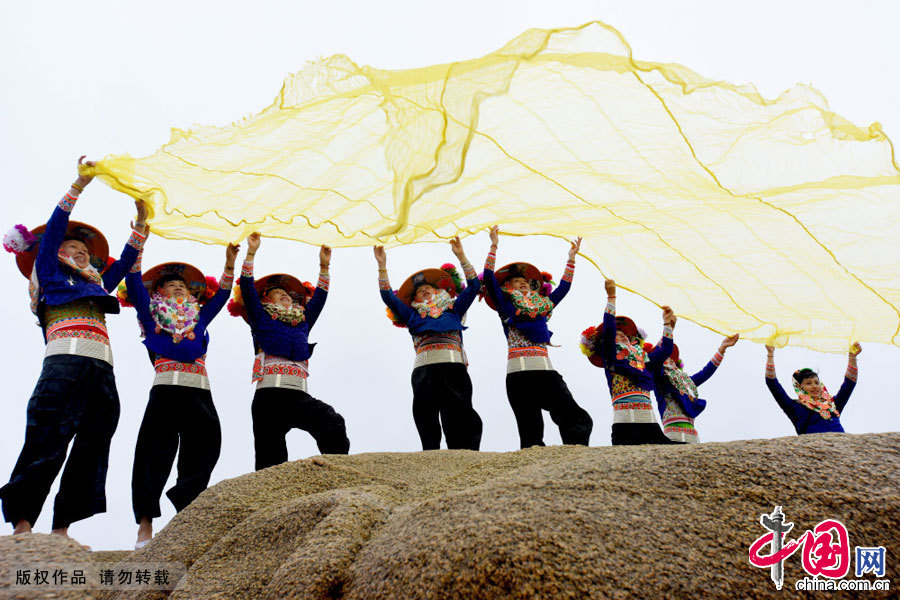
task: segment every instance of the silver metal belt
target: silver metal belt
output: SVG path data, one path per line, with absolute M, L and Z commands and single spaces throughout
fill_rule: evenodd
M 651 409 L 623 409 L 615 410 L 614 408 L 614 423 L 655 423 L 656 421 L 654 411 Z
M 75 337 L 57 338 L 47 343 L 45 351 L 45 357 L 56 355 L 75 355 L 98 359 L 113 365 L 113 359 L 111 349 L 109 345 L 98 341 L 85 338 Z
M 447 349 L 436 349 L 434 350 L 427 350 L 416 354 L 413 368 L 432 364 L 447 363 L 460 363 L 465 364 L 465 360 L 463 354 L 459 351 Z
M 517 372 L 532 370 L 538 370 L 545 371 L 554 370 L 549 358 L 545 356 L 527 356 L 525 357 L 509 358 L 507 362 L 507 366 L 506 370 L 507 374 Z
M 307 382 L 306 378 L 293 375 L 273 374 L 263 375 L 263 378 L 257 382 L 257 389 L 270 388 L 281 388 L 294 389 L 307 392 Z
M 665 434 L 668 438 L 674 441 L 690 443 L 699 443 L 699 437 L 694 435 L 688 434 L 683 432 L 673 431 L 666 431 Z
M 210 389 L 209 381 L 206 375 L 173 370 L 171 371 L 157 372 L 154 379 L 153 385 L 177 385 L 185 387 L 189 387 L 198 388 L 206 390 Z

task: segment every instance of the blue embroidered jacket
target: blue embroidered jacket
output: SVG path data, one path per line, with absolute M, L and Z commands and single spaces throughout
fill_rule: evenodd
M 381 289 L 380 293 L 383 301 L 396 317 L 405 323 L 411 335 L 415 336 L 430 333 L 442 333 L 467 329 L 462 324 L 462 319 L 476 297 L 481 286 L 481 282 L 472 270 L 472 277 L 467 278 L 467 287 L 456 296 L 453 306 L 442 313 L 439 317 L 421 316 L 419 312 L 399 299 L 394 292 L 389 289 Z
M 680 393 L 671 383 L 665 375 L 662 362 L 653 361 L 649 364 L 649 369 L 653 378 L 658 408 L 660 415 L 664 414 L 668 400 L 672 399 L 680 405 L 684 413 L 692 419 L 697 417 L 707 406 L 707 401 L 699 397 L 692 399 L 689 395 Z M 707 381 L 716 371 L 718 366 L 711 360 L 705 367 L 690 377 L 695 385 L 699 386 Z
M 251 327 L 254 345 L 270 355 L 286 358 L 295 361 L 305 361 L 311 357 L 316 343 L 308 343 L 309 332 L 317 320 L 325 304 L 328 292 L 322 286 L 322 279 L 304 308 L 305 320 L 295 326 L 272 318 L 265 310 L 254 285 L 254 276 L 241 276 L 240 281 L 241 293 Z
M 34 267 L 36 271 L 40 289 L 38 315 L 43 327 L 44 305 L 58 306 L 83 298 L 91 298 L 104 313 L 119 313 L 120 309 L 117 300 L 108 293 L 113 292 L 137 259 L 139 248 L 127 243 L 120 258 L 102 272 L 103 286 L 87 281 L 59 261 L 58 252 L 65 236 L 71 213 L 61 207 L 66 205 L 70 211 L 76 199 L 67 195 L 54 210 L 46 225 L 46 230 L 41 238 Z
M 493 269 L 485 268 L 483 275 L 486 288 L 497 308 L 505 335 L 509 336 L 509 327 L 513 326 L 534 343 L 549 343 L 553 334 L 549 329 L 547 323 L 547 317 L 542 315 L 533 318 L 527 315 L 516 315 L 516 309 L 508 297 L 502 290 L 495 276 Z M 554 308 L 561 302 L 571 289 L 571 280 L 564 277 L 559 284 L 549 295 L 549 299 L 553 302 Z
M 839 416 L 832 415 L 830 419 L 825 419 L 817 412 L 805 406 L 795 399 L 790 398 L 776 378 L 766 377 L 766 385 L 778 404 L 791 421 L 797 434 L 832 432 L 844 432 Z M 837 394 L 833 396 L 835 408 L 842 413 L 857 382 L 845 376 L 843 383 Z
M 199 310 L 198 321 L 193 330 L 195 339 L 184 338 L 176 344 L 173 339 L 172 334 L 164 330 L 155 332 L 156 324 L 150 312 L 150 296 L 141 278 L 141 271 L 129 273 L 125 278 L 129 299 L 136 309 L 138 318 L 144 330 L 145 336 L 143 343 L 153 354 L 181 362 L 192 362 L 206 354 L 209 342 L 207 327 L 225 305 L 231 293 L 230 287 L 222 286 Z
M 650 392 L 655 390 L 654 380 L 652 370 L 660 368 L 665 359 L 670 356 L 673 348 L 673 340 L 669 329 L 665 327 L 663 337 L 660 343 L 647 354 L 647 360 L 642 370 L 630 364 L 626 358 L 621 359 L 617 358 L 615 312 L 608 307 L 603 316 L 603 329 L 600 340 L 602 356 L 606 378 L 611 392 L 613 388 L 613 374 L 617 373 L 626 377 L 638 388 Z

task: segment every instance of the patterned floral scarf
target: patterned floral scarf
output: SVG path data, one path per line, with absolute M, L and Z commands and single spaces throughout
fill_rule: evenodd
M 669 357 L 663 364 L 663 370 L 668 380 L 678 393 L 682 395 L 687 395 L 693 402 L 698 396 L 698 390 L 697 386 L 688 374 L 682 369 Z
M 72 270 L 76 275 L 89 282 L 102 286 L 102 278 L 100 274 L 90 263 L 84 268 L 79 267 L 72 257 L 61 249 L 58 252 L 58 260 L 60 264 L 65 266 Z M 40 288 L 37 275 L 37 269 L 35 264 L 32 270 L 31 276 L 29 280 L 29 287 L 30 307 L 33 314 L 37 315 L 40 293 Z
M 151 296 L 150 307 L 150 312 L 156 324 L 155 333 L 166 331 L 172 335 L 173 342 L 177 344 L 184 338 L 192 340 L 196 338 L 193 330 L 199 320 L 199 304 L 196 298 L 190 294 L 188 298 L 172 298 L 157 291 Z
M 270 315 L 273 320 L 278 320 L 292 326 L 296 326 L 305 320 L 305 308 L 299 304 L 294 303 L 289 309 L 278 303 L 272 302 L 263 302 L 262 305 L 266 312 Z
M 449 293 L 442 289 L 438 289 L 430 301 L 426 302 L 412 302 L 411 306 L 418 311 L 422 318 L 429 317 L 438 318 L 446 310 L 453 307 L 454 299 L 450 297 Z
M 616 342 L 617 353 L 615 357 L 619 360 L 627 359 L 628 364 L 633 367 L 640 370 L 644 370 L 647 357 L 641 343 L 633 344 L 628 344 Z
M 802 390 L 799 383 L 792 376 L 792 381 L 794 390 L 798 395 L 796 401 L 813 411 L 818 413 L 823 419 L 830 420 L 832 415 L 839 418 L 840 414 L 835 406 L 833 398 L 824 386 L 821 397 L 817 400 Z
M 534 291 L 530 291 L 524 294 L 520 291 L 505 287 L 503 290 L 509 294 L 511 302 L 516 310 L 516 315 L 525 315 L 531 318 L 535 318 L 538 316 L 545 316 L 549 319 L 555 304 L 549 298 Z

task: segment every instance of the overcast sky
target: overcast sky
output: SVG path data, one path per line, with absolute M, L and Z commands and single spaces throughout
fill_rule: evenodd
M 681 63 L 708 77 L 756 85 L 768 98 L 797 83 L 810 83 L 825 94 L 833 110 L 861 126 L 878 120 L 892 139 L 900 140 L 899 4 L 891 0 L 863 2 L 575 2 L 458 0 L 452 4 L 414 1 L 332 2 L 237 2 L 21 2 L 0 4 L 0 172 L 4 185 L 2 230 L 20 222 L 31 228 L 44 222 L 75 176 L 75 161 L 81 153 L 97 159 L 112 153 L 150 154 L 168 140 L 170 127 L 186 128 L 195 123 L 222 125 L 269 105 L 285 77 L 316 57 L 344 52 L 358 63 L 386 69 L 415 67 L 475 57 L 493 51 L 529 27 L 575 26 L 597 18 L 621 30 L 639 59 Z M 310 393 L 332 404 L 346 418 L 352 453 L 420 450 L 411 412 L 410 374 L 413 356 L 409 334 L 390 325 L 378 295 L 376 265 L 370 249 L 337 249 L 332 256 L 332 292 L 310 339 L 319 343 L 311 363 Z M 122 410 L 112 449 L 107 490 L 109 512 L 75 524 L 69 533 L 96 549 L 132 548 L 135 537 L 129 490 L 135 440 L 153 377 L 132 311 L 108 319 Z M 763 386 L 765 351 L 760 345 L 740 341 L 700 394 L 710 402 L 696 425 L 706 442 L 793 435 L 793 428 Z M 0 370 L 5 383 L 0 424 L 0 479 L 10 474 L 23 442 L 26 404 L 40 371 L 44 342 L 28 308 L 27 285 L 9 254 L 0 263 L 7 291 L 0 300 L 4 337 Z M 250 412 L 252 351 L 248 326 L 223 311 L 212 325 L 207 367 L 223 433 L 223 448 L 212 482 L 248 473 L 254 467 Z M 579 332 L 600 320 L 605 300 L 602 274 L 580 259 L 572 291 L 553 315 L 551 360 L 594 421 L 591 445 L 608 445 L 612 415 L 603 373 L 580 355 Z M 483 451 L 507 451 L 519 448 L 515 422 L 505 396 L 505 340 L 496 314 L 477 302 L 468 314 L 466 338 L 476 408 L 484 421 Z M 900 349 L 864 343 L 859 384 L 841 419 L 848 433 L 900 430 L 900 417 L 890 373 L 900 365 Z M 82 196 L 72 217 L 101 227 L 115 253 L 124 245 L 134 211 L 131 200 L 96 181 Z M 309 245 L 264 239 L 255 264 L 257 276 L 283 270 L 315 282 L 318 250 Z M 143 266 L 184 259 L 218 278 L 224 261 L 224 248 L 150 237 Z M 501 238 L 497 264 L 526 259 L 560 278 L 568 244 L 555 239 Z M 828 388 L 838 391 L 847 357 L 786 348 L 775 355 L 780 378 L 788 390 L 790 372 L 804 365 L 819 369 Z M 454 259 L 447 244 L 431 244 L 388 250 L 388 266 L 394 288 L 413 271 Z M 722 336 L 681 319 L 674 333 L 688 371 L 699 370 L 714 353 Z M 618 297 L 619 314 L 629 314 L 655 339 L 661 331 L 660 309 L 624 291 Z M 288 437 L 291 460 L 317 454 L 312 438 L 295 430 Z M 467 256 L 480 272 L 489 243 L 485 233 L 464 240 Z M 55 484 L 35 529 L 49 532 Z M 164 497 L 157 531 L 175 512 Z M 546 443 L 561 443 L 554 425 L 546 418 Z

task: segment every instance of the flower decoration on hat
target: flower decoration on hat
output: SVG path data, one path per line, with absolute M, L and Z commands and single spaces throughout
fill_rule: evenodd
M 30 250 L 39 239 L 34 235 L 22 224 L 18 224 L 4 234 L 3 241 L 3 246 L 6 251 L 18 255 Z

